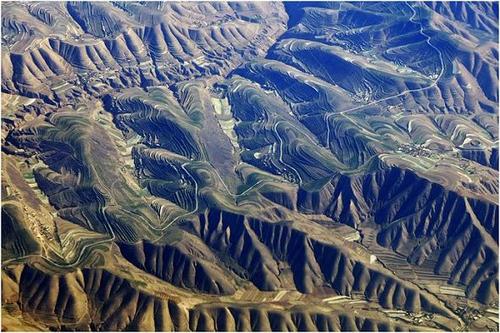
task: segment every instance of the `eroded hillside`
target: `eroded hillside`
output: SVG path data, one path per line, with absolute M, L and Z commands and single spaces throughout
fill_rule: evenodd
M 2 2 L 2 330 L 148 330 L 289 331 L 498 330 L 498 4 L 493 2 L 353 2 L 212 2 Z

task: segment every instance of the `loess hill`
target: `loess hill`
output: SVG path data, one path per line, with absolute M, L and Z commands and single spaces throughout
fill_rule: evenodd
M 373 2 L 2 2 L 2 330 L 146 330 L 289 331 L 498 330 L 498 222 L 499 218 L 498 109 L 498 2 Z

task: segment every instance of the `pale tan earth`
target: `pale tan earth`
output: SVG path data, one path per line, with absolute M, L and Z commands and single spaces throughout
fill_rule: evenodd
M 416 3 L 186 2 L 2 2 L 2 331 L 82 330 L 109 331 L 133 330 L 142 331 L 290 331 L 498 331 L 498 3 L 489 2 Z

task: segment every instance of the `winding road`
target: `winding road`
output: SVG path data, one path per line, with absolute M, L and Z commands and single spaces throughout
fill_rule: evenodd
M 395 95 L 387 97 L 359 106 L 338 112 L 333 112 L 325 114 L 325 118 L 327 129 L 327 140 L 326 147 L 330 147 L 330 117 L 336 114 L 344 115 L 347 113 L 355 111 L 395 98 L 400 97 L 409 93 L 418 92 L 430 89 L 436 86 L 438 82 L 444 74 L 444 63 L 443 56 L 440 50 L 431 43 L 431 36 L 425 33 L 423 24 L 419 22 L 420 26 L 420 34 L 426 37 L 426 43 L 437 52 L 440 60 L 440 71 L 437 77 L 429 86 L 416 89 L 409 89 Z M 62 264 L 55 262 L 51 259 L 40 254 L 36 254 L 24 256 L 7 260 L 2 263 L 4 265 L 17 261 L 33 257 L 40 257 L 57 267 L 64 268 L 69 268 L 78 266 L 82 261 L 87 250 L 106 243 L 113 242 L 116 238 L 113 228 L 110 225 L 105 211 L 107 207 L 100 208 L 104 217 L 106 227 L 111 235 L 111 238 L 92 243 L 86 244 L 81 248 L 80 253 L 76 259 L 69 263 Z M 195 205 L 194 209 L 184 214 L 178 216 L 164 226 L 156 227 L 147 222 L 148 226 L 152 229 L 158 231 L 163 231 L 182 218 L 194 214 L 198 210 L 199 206 L 198 192 L 199 188 L 197 181 L 186 168 L 189 163 L 188 161 L 180 166 L 194 182 L 195 190 Z M 280 148 L 279 161 L 293 171 L 297 176 L 299 180 L 299 186 L 302 185 L 303 181 L 301 176 L 297 169 L 283 161 L 283 140 L 279 134 L 277 126 L 285 121 L 279 121 L 274 124 L 273 129 L 279 142 Z M 233 197 L 242 196 L 263 182 L 263 180 L 261 180 L 240 194 L 231 193 L 217 170 L 213 168 L 223 184 L 227 193 Z M 418 23 L 415 19 L 417 12 L 410 4 L 406 3 L 413 13 L 409 20 L 413 23 Z M 163 237 L 163 235 L 155 240 L 156 241 Z M 314 141 L 309 137 L 310 140 Z
M 426 87 L 414 89 L 408 89 L 398 94 L 373 101 L 367 104 L 355 107 L 345 110 L 338 112 L 333 112 L 325 114 L 325 118 L 327 129 L 327 140 L 326 147 L 328 148 L 330 145 L 330 124 L 329 120 L 332 115 L 339 114 L 343 115 L 346 113 L 355 111 L 395 98 L 400 97 L 408 93 L 418 92 L 422 91 L 427 90 L 436 86 L 438 82 L 441 78 L 444 73 L 444 62 L 442 52 L 436 47 L 431 43 L 431 37 L 424 32 L 424 28 L 421 22 L 420 25 L 420 33 L 426 37 L 426 43 L 433 49 L 437 52 L 440 60 L 440 71 L 437 78 L 428 86 Z M 413 20 L 417 14 L 415 10 L 411 5 L 406 2 L 406 5 L 411 9 L 413 13 L 409 20 L 413 23 L 419 23 Z
M 280 123 L 283 123 L 283 121 L 279 121 L 274 124 L 273 129 L 279 141 L 280 145 L 280 150 L 279 148 L 280 153 L 279 157 L 279 161 L 286 166 L 287 166 L 296 173 L 297 176 L 299 180 L 299 186 L 302 185 L 303 180 L 302 179 L 298 170 L 293 167 L 285 162 L 283 160 L 283 141 L 281 137 L 278 132 L 277 128 Z
M 408 89 L 397 94 L 380 99 L 375 101 L 338 112 L 333 112 L 325 114 L 325 118 L 327 130 L 327 137 L 326 148 L 330 148 L 330 118 L 334 115 L 339 114 L 348 118 L 352 122 L 354 121 L 345 114 L 347 113 L 359 110 L 395 98 L 403 96 L 409 93 L 418 92 L 430 89 L 436 86 L 444 73 L 444 60 L 441 51 L 431 43 L 431 36 L 425 33 L 423 23 L 420 23 L 420 29 L 419 33 L 426 37 L 426 43 L 437 52 L 440 62 L 440 70 L 436 79 L 429 85 L 425 87 L 414 89 Z M 299 172 L 295 168 L 283 161 L 283 141 L 277 130 L 277 126 L 283 121 L 279 121 L 274 125 L 273 129 L 280 143 L 280 152 L 279 161 L 294 171 L 297 175 L 299 179 L 299 187 L 303 182 Z M 412 15 L 408 20 L 413 23 L 418 23 L 415 19 L 417 13 L 413 7 L 406 2 L 405 4 L 411 9 Z
M 190 164 L 188 162 L 181 164 L 181 167 L 189 176 L 193 181 L 195 185 L 195 207 L 190 211 L 184 214 L 180 215 L 175 218 L 165 226 L 163 227 L 158 228 L 149 224 L 150 228 L 157 231 L 163 231 L 170 227 L 170 226 L 178 220 L 185 217 L 193 214 L 196 213 L 199 207 L 199 203 L 198 194 L 199 186 L 196 180 L 192 175 L 186 168 L 186 165 Z M 164 236 L 164 234 L 161 235 L 152 242 L 156 242 Z
M 84 256 L 86 249 L 93 248 L 102 244 L 109 243 L 113 242 L 116 238 L 115 234 L 113 230 L 109 224 L 105 211 L 106 207 L 103 208 L 100 208 L 104 217 L 107 229 L 108 229 L 112 236 L 111 238 L 105 239 L 97 242 L 91 243 L 85 245 L 81 248 L 79 256 L 74 261 L 69 263 L 61 264 L 52 260 L 52 259 L 45 256 L 41 254 L 34 254 L 10 259 L 3 262 L 2 265 L 5 265 L 14 262 L 32 257 L 39 257 L 45 260 L 54 266 L 61 268 L 70 268 L 75 267 L 79 265 L 83 259 L 83 254 Z

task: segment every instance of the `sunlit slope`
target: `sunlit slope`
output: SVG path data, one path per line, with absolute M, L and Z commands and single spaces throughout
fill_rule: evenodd
M 53 102 L 70 99 L 85 90 L 91 93 L 102 93 L 104 83 L 115 88 L 145 85 L 156 85 L 162 82 L 172 83 L 180 79 L 198 76 L 223 74 L 250 56 L 260 55 L 284 29 L 286 15 L 282 7 L 275 4 L 193 4 L 167 3 L 157 8 L 152 4 L 80 2 L 52 5 L 33 3 L 22 5 L 7 2 L 2 4 L 3 9 L 2 22 L 3 29 L 2 90 L 31 95 Z M 54 81 L 64 84 L 60 89 L 54 89 L 57 85 Z
M 497 330 L 498 296 L 498 5 L 494 3 L 385 3 L 381 2 L 199 3 L 119 2 L 2 3 L 2 329 L 85 330 L 345 330 Z

